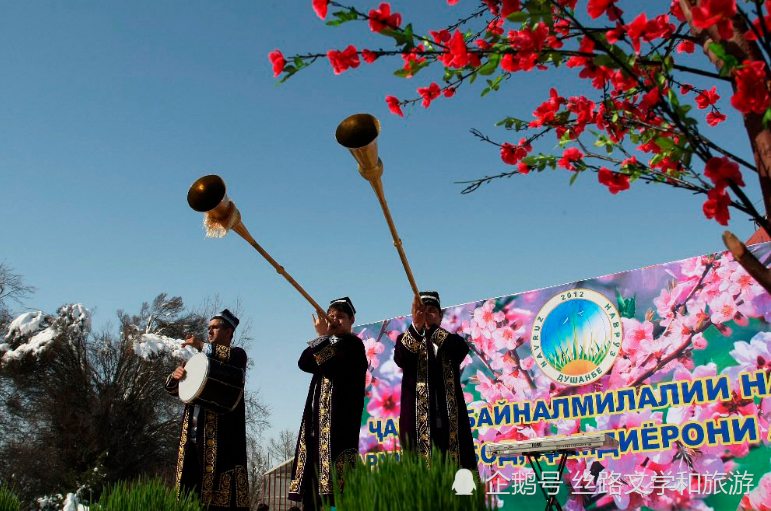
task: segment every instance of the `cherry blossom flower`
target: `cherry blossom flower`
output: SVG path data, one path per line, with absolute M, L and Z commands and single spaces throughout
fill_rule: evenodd
M 376 340 L 375 338 L 369 338 L 364 341 L 365 352 L 368 363 L 371 368 L 375 369 L 379 366 L 380 362 L 378 356 L 382 353 L 384 349 L 384 345 Z
M 741 509 L 747 511 L 771 511 L 771 472 L 770 472 L 762 476 L 757 487 L 744 496 L 741 501 Z
M 514 331 L 509 327 L 502 327 L 504 328 L 496 329 L 493 333 L 493 337 L 496 348 L 500 350 L 501 349 L 512 350 L 516 348 L 516 337 Z
M 738 313 L 744 313 L 751 309 L 751 305 L 748 304 L 738 305 L 731 294 L 727 293 L 722 293 L 720 296 L 710 302 L 709 305 L 711 313 L 710 319 L 715 324 L 724 323 L 733 320 Z
M 641 343 L 653 342 L 653 329 L 654 325 L 649 321 L 641 322 L 633 318 L 622 318 L 623 329 L 624 335 L 622 343 L 622 347 L 626 353 L 630 353 L 638 349 Z
M 367 411 L 371 416 L 380 418 L 399 417 L 401 397 L 401 385 L 396 385 L 392 386 L 385 382 L 381 382 L 378 386 L 373 388 L 372 392 L 372 396 L 367 406 Z
M 767 371 L 771 371 L 771 332 L 758 332 L 748 343 L 744 341 L 738 341 L 734 343 L 734 349 L 729 352 L 730 355 L 739 365 L 729 367 L 725 371 L 732 379 L 738 381 L 738 375 L 742 372 L 754 372 L 760 370 Z

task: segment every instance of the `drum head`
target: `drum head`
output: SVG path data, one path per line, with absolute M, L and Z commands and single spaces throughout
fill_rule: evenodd
M 182 402 L 188 403 L 196 399 L 205 385 L 209 370 L 209 360 L 207 356 L 201 352 L 191 357 L 185 366 L 185 374 L 179 383 L 178 392 L 179 397 Z

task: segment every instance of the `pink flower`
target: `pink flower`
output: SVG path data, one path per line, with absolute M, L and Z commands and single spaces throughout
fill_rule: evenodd
M 372 374 L 370 370 L 367 370 L 365 377 L 365 388 L 368 388 L 373 382 L 373 378 Z
M 282 53 L 280 50 L 277 49 L 269 53 L 269 59 L 273 66 L 274 77 L 278 76 L 283 70 L 285 66 L 286 62 Z
M 728 293 L 722 293 L 720 296 L 710 302 L 709 305 L 711 313 L 710 319 L 715 325 L 733 320 L 735 315 L 739 312 L 739 310 L 733 297 Z
M 367 406 L 367 411 L 371 416 L 381 418 L 398 417 L 400 411 L 401 389 L 400 385 L 391 386 L 384 381 L 378 386 L 372 389 L 372 396 Z
M 501 321 L 505 318 L 505 314 L 501 312 L 494 312 L 494 301 L 489 300 L 480 307 L 474 310 L 473 318 L 479 327 L 492 332 L 497 328 L 497 322 Z
M 476 389 L 481 395 L 483 399 L 489 403 L 492 403 L 500 397 L 500 393 L 497 385 L 480 370 L 477 370 L 477 378 L 479 382 L 476 387 Z
M 380 363 L 378 356 L 380 354 L 384 351 L 384 345 L 373 338 L 368 338 L 364 343 L 365 348 L 365 352 L 369 366 L 373 369 L 377 368 Z
M 497 349 L 501 349 L 512 350 L 516 348 L 516 337 L 514 331 L 509 327 L 502 327 L 504 328 L 496 329 L 493 333 L 493 338 Z
M 641 343 L 653 342 L 653 323 L 646 321 L 641 324 L 638 320 L 631 318 L 622 318 L 624 336 L 622 346 L 625 352 L 630 353 L 638 349 Z
M 734 296 L 738 296 L 745 301 L 751 301 L 757 296 L 766 292 L 763 289 L 738 263 L 733 262 L 730 264 L 725 264 L 716 271 L 722 279 L 719 286 L 720 291 L 726 291 Z
M 749 344 L 744 341 L 739 341 L 735 342 L 734 347 L 729 353 L 739 365 L 730 367 L 724 371 L 733 379 L 738 379 L 739 372 L 771 371 L 771 333 L 767 332 L 760 332 L 751 339 Z
M 741 503 L 741 509 L 748 511 L 771 511 L 771 471 L 761 478 L 757 487 L 742 498 Z

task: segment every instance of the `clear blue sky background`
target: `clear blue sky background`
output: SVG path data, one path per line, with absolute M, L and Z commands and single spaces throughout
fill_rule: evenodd
M 222 240 L 204 239 L 200 215 L 190 210 L 184 197 L 190 184 L 202 174 L 221 174 L 254 237 L 321 303 L 348 294 L 359 309 L 358 324 L 409 313 L 411 293 L 373 192 L 357 172 L 354 159 L 333 140 L 336 124 L 351 113 L 370 112 L 382 120 L 380 143 L 386 194 L 419 287 L 439 290 L 446 306 L 632 269 L 722 249 L 721 226 L 702 217 L 703 198 L 661 186 L 638 185 L 613 197 L 593 174 L 582 175 L 571 188 L 567 171 L 521 176 L 487 186 L 463 197 L 456 182 L 506 170 L 494 147 L 477 142 L 467 130 L 474 126 L 503 142 L 507 133 L 492 125 L 506 115 L 527 118 L 554 85 L 566 97 L 587 91 L 573 70 L 518 74 L 499 91 L 480 99 L 481 81 L 450 99 L 438 99 L 428 112 L 417 106 L 404 120 L 387 112 L 384 96 L 415 97 L 415 89 L 440 78 L 438 68 L 404 81 L 391 75 L 401 62 L 381 60 L 336 77 L 325 59 L 276 88 L 267 54 L 278 47 L 286 54 L 344 48 L 351 41 L 372 49 L 389 47 L 387 39 L 372 35 L 363 23 L 328 28 L 315 16 L 308 1 L 138 1 L 126 2 L 4 2 L 0 28 L 0 174 L 4 219 L 0 224 L 0 258 L 39 290 L 25 305 L 52 312 L 65 302 L 81 302 L 95 310 L 95 328 L 114 320 L 116 308 L 132 312 L 161 292 L 182 296 L 191 307 L 216 294 L 227 304 L 240 297 L 254 325 L 255 342 L 249 354 L 256 362 L 247 380 L 272 408 L 270 436 L 284 428 L 297 430 L 310 376 L 300 372 L 295 362 L 313 332 L 310 307 L 254 250 L 232 233 Z M 466 10 L 448 7 L 444 0 L 392 3 L 422 33 L 453 23 Z M 749 160 L 748 143 L 737 113 L 726 106 L 731 91 L 719 87 L 729 120 L 709 134 Z M 746 218 L 735 212 L 730 228 L 746 240 L 755 229 Z M 755 176 L 745 172 L 751 199 L 760 199 Z M 538 148 L 552 151 L 553 138 Z

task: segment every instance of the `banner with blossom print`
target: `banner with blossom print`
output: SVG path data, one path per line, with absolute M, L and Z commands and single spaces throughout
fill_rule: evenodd
M 527 509 L 544 506 L 543 491 L 557 495 L 567 510 L 771 510 L 771 444 L 768 437 L 771 418 L 771 297 L 736 263 L 727 251 L 444 309 L 443 327 L 464 337 L 472 349 L 462 365 L 462 384 L 475 442 L 480 478 L 501 509 Z M 393 359 L 395 339 L 410 326 L 409 316 L 356 327 L 355 332 L 364 340 L 369 365 L 367 395 L 360 436 L 360 453 L 365 463 L 373 465 L 385 456 L 399 455 L 398 428 L 401 374 Z M 487 452 L 487 443 L 569 435 L 604 431 L 619 440 L 621 446 L 613 451 L 582 452 L 570 457 L 562 480 L 557 479 L 557 459 L 546 459 L 544 478 L 538 480 L 524 457 L 500 459 Z M 768 265 L 771 260 L 771 242 L 751 248 Z

